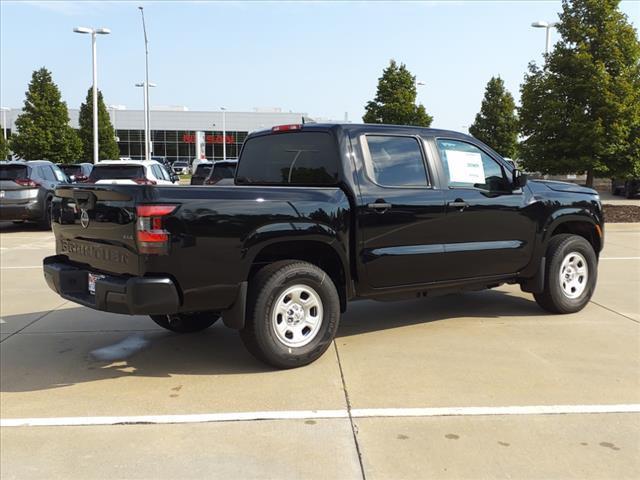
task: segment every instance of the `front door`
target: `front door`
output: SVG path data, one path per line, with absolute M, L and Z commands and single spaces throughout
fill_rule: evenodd
M 435 140 L 443 171 L 446 213 L 441 234 L 448 266 L 444 280 L 508 274 L 516 273 L 526 266 L 531 257 L 536 226 L 536 222 L 526 209 L 526 197 L 521 189 L 512 189 L 511 174 L 504 165 L 478 146 L 466 141 L 440 138 Z
M 362 134 L 354 141 L 363 157 L 364 169 L 360 169 L 360 202 L 358 216 L 361 249 L 359 255 L 369 287 L 380 288 L 427 283 L 438 279 L 438 272 L 445 267 L 444 251 L 438 233 L 444 217 L 444 200 L 442 191 L 435 188 L 430 178 L 423 141 L 419 136 L 384 134 Z

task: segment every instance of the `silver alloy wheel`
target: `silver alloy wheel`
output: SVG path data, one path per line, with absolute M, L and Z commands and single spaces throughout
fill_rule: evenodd
M 579 297 L 584 291 L 588 282 L 588 265 L 586 259 L 582 254 L 575 252 L 571 252 L 565 256 L 560 267 L 559 278 L 562 292 L 567 298 L 574 299 Z
M 287 288 L 278 298 L 274 304 L 272 315 L 272 323 L 274 331 L 279 341 L 289 347 L 301 347 L 307 345 L 315 338 L 319 331 L 323 320 L 323 308 L 320 296 L 314 289 L 306 285 L 299 284 Z

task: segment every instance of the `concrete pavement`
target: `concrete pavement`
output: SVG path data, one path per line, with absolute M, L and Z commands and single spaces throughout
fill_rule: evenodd
M 640 224 L 606 226 L 606 247 L 600 263 L 598 288 L 593 300 L 582 313 L 564 316 L 548 315 L 515 286 L 464 295 L 392 303 L 354 302 L 343 320 L 335 345 L 314 365 L 290 371 L 275 371 L 254 360 L 244 349 L 235 332 L 218 325 L 200 334 L 178 336 L 160 329 L 149 318 L 104 314 L 62 300 L 45 286 L 38 264 L 54 250 L 52 234 L 28 227 L 0 226 L 0 411 L 2 419 L 264 412 L 339 411 L 342 417 L 156 425 L 1 427 L 0 478 L 364 478 L 476 478 L 481 477 L 632 478 L 640 476 L 640 414 L 634 413 L 491 415 L 468 415 L 349 418 L 350 409 L 538 405 L 640 405 Z

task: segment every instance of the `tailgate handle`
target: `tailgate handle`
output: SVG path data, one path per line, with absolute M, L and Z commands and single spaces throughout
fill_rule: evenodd
M 73 194 L 73 198 L 77 206 L 82 210 L 91 210 L 95 207 L 96 203 L 96 197 L 94 193 L 89 191 L 74 190 Z

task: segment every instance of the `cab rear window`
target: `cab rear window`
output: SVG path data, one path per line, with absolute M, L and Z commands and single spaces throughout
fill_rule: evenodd
M 23 178 L 28 178 L 28 170 L 26 166 L 22 165 L 0 165 L 0 180 L 11 180 Z
M 337 183 L 339 178 L 339 158 L 336 143 L 330 134 L 323 132 L 293 132 L 275 134 L 255 137 L 247 140 L 243 148 L 239 162 L 236 180 L 238 184 L 290 185 L 333 185 Z
M 102 165 L 104 166 L 96 165 L 93 169 L 89 177 L 90 181 L 107 180 L 128 179 L 145 178 L 144 167 L 137 165 Z

